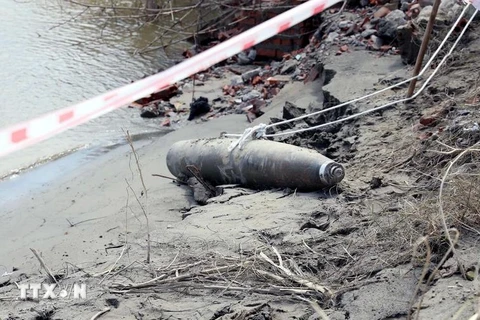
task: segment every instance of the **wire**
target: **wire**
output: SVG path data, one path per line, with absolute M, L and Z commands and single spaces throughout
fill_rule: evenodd
M 471 17 L 456 40 L 447 54 L 443 58 L 439 64 L 434 70 L 433 72 L 427 79 L 420 89 L 411 97 L 402 99 L 388 103 L 384 105 L 367 110 L 341 119 L 308 128 L 273 134 L 267 134 L 263 137 L 275 137 L 288 134 L 293 134 L 307 131 L 314 130 L 327 126 L 339 123 L 353 119 L 366 114 L 374 112 L 399 103 L 411 100 L 415 98 L 424 90 L 431 80 L 436 74 L 447 59 L 450 56 L 461 39 L 469 26 L 478 12 L 478 10 L 476 10 Z M 329 111 L 330 109 L 325 110 Z
M 308 114 L 294 118 L 271 124 L 266 126 L 265 129 L 307 118 L 313 116 L 322 114 L 371 97 L 407 83 L 422 76 L 430 66 L 445 44 L 471 5 L 467 4 L 456 21 L 451 28 L 440 45 L 424 67 L 417 76 L 412 77 L 396 84 L 352 100 L 340 104 L 324 110 L 322 110 Z M 358 114 L 355 114 L 347 118 L 337 120 L 338 122 L 347 121 L 347 119 L 351 119 L 361 115 L 381 109 L 387 106 L 382 106 L 368 110 Z M 391 105 L 400 102 L 414 99 L 423 88 L 413 96 L 405 100 L 399 100 L 388 105 Z M 242 137 L 242 134 L 225 134 L 224 137 Z M 268 137 L 283 135 L 279 133 L 274 135 L 264 135 Z M 292 131 L 283 134 L 296 133 Z M 334 121 L 330 124 L 338 123 Z M 472 15 L 475 16 L 476 12 Z M 459 38 L 464 34 L 462 33 Z M 311 127 L 311 129 L 317 127 Z M 305 129 L 304 131 L 309 131 Z

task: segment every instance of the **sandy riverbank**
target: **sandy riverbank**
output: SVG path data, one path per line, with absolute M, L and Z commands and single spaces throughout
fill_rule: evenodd
M 141 193 L 141 185 L 135 165 L 127 146 L 123 146 L 85 165 L 81 169 L 59 177 L 37 192 L 7 205 L 2 215 L 3 222 L 0 231 L 3 244 L 0 249 L 0 264 L 10 270 L 13 266 L 26 274 L 38 269 L 37 261 L 28 248 L 32 247 L 40 251 L 51 268 L 57 270 L 67 262 L 90 269 L 100 270 L 116 260 L 122 249 L 104 249 L 123 243 L 126 229 L 130 244 L 136 248 L 130 251 L 128 260 L 142 259 L 145 254 L 146 225 L 140 209 L 127 185 L 127 179 L 137 194 Z M 140 146 L 141 142 L 135 143 L 148 191 L 148 212 L 150 219 L 153 248 L 153 262 L 166 265 L 178 254 L 185 256 L 193 255 L 199 257 L 213 251 L 227 255 L 235 255 L 239 248 L 243 250 L 252 250 L 262 244 L 262 238 L 270 234 L 288 234 L 292 237 L 299 237 L 295 233 L 307 213 L 315 211 L 323 202 L 316 193 L 298 195 L 294 198 L 282 196 L 282 191 L 267 191 L 256 193 L 251 190 L 228 190 L 226 194 L 205 207 L 196 207 L 187 188 L 178 186 L 170 181 L 151 176 L 152 173 L 170 175 L 165 164 L 165 157 L 170 145 L 179 140 L 219 136 L 220 132 L 240 133 L 249 125 L 244 115 L 231 115 L 187 126 L 155 139 L 151 144 Z M 353 97 L 371 89 L 381 76 L 387 75 L 392 69 L 404 70 L 396 57 L 377 58 L 373 55 L 359 50 L 349 56 L 332 58 L 332 65 L 338 64 L 337 75 L 328 87 L 342 98 Z M 296 82 L 287 85 L 265 110 L 266 114 L 256 121 L 267 121 L 270 116 L 280 117 L 285 100 L 303 107 L 318 99 L 318 93 L 321 89 L 318 82 L 307 84 Z M 221 92 L 222 85 L 222 81 L 213 83 L 218 88 L 213 94 L 209 86 L 196 88 L 197 94 L 203 94 L 212 99 Z M 368 61 L 369 66 L 361 64 L 352 69 L 352 63 L 357 60 Z M 362 81 L 354 81 L 355 75 L 362 73 Z M 125 220 L 125 211 L 127 198 L 129 210 Z M 353 177 L 347 170 L 347 181 Z M 119 317 L 113 313 L 109 317 L 113 319 Z M 191 215 L 184 220 L 184 213 Z M 306 238 L 308 233 L 300 236 Z
M 142 187 L 134 160 L 127 146 L 121 147 L 84 165 L 80 170 L 59 177 L 34 194 L 7 204 L 2 212 L 0 262 L 9 273 L 15 266 L 13 274 L 2 278 L 0 301 L 0 319 L 34 319 L 38 313 L 49 315 L 40 319 L 89 319 L 97 312 L 109 307 L 103 319 L 309 319 L 314 312 L 306 301 L 317 301 L 326 309 L 330 319 L 404 319 L 408 312 L 422 268 L 418 261 L 411 262 L 412 245 L 418 238 L 413 226 L 404 223 L 421 189 L 413 169 L 403 166 L 418 146 L 418 132 L 411 129 L 425 110 L 435 104 L 428 98 L 412 105 L 385 110 L 343 125 L 338 132 L 330 136 L 332 152 L 342 159 L 348 173 L 343 182 L 333 190 L 310 193 L 293 193 L 282 190 L 258 191 L 232 187 L 205 206 L 196 206 L 188 188 L 150 175 L 154 173 L 169 175 L 165 162 L 166 153 L 174 141 L 194 138 L 217 137 L 223 131 L 238 133 L 250 125 L 244 115 L 231 115 L 183 127 L 153 140 L 151 144 L 135 143 L 149 197 L 141 196 Z M 338 72 L 325 89 L 342 102 L 384 86 L 377 81 L 390 77 L 404 77 L 409 73 L 396 56 L 379 56 L 360 50 L 337 56 L 326 56 L 325 67 Z M 39 250 L 49 267 L 62 277 L 61 283 L 85 281 L 89 290 L 87 300 L 59 300 L 17 301 L 14 281 L 24 280 L 26 274 L 32 282 L 42 278 L 38 263 L 29 248 Z M 439 294 L 429 291 L 425 309 L 419 319 L 434 319 L 438 305 L 445 308 L 444 315 L 452 315 L 474 286 L 457 274 L 438 282 Z M 311 102 L 318 102 L 322 89 L 318 80 L 307 84 L 296 82 L 286 85 L 255 122 L 268 122 L 269 117 L 280 117 L 286 100 L 306 109 Z M 145 219 L 133 192 L 139 197 L 149 217 L 152 261 L 149 266 L 145 262 L 147 251 L 147 231 Z M 402 95 L 395 92 L 387 93 L 353 107 L 363 110 Z M 279 256 L 294 276 L 278 268 Z M 474 314 L 470 305 L 464 312 Z M 451 302 L 447 305 L 443 302 L 446 295 Z M 218 82 L 218 95 L 222 87 Z

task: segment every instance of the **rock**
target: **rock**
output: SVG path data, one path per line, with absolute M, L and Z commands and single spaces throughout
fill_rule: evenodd
M 350 28 L 353 24 L 351 21 L 341 21 L 340 23 L 339 21 L 338 27 L 343 30 L 346 30 Z
M 294 125 L 291 123 L 284 123 L 286 124 L 281 124 L 276 126 L 275 129 L 281 131 L 292 129 Z M 271 118 L 270 119 L 270 123 L 278 123 L 283 121 L 286 119 L 281 119 L 273 117 Z M 273 132 L 275 131 L 271 128 L 266 131 L 270 130 Z
M 141 111 L 140 116 L 143 118 L 154 118 L 165 115 L 164 114 L 164 111 L 163 113 L 158 109 L 156 105 L 150 105 L 141 109 Z
M 415 23 L 420 26 L 425 27 L 428 23 L 433 7 L 432 6 L 428 6 L 424 8 L 423 8 L 419 14 L 415 19 Z M 436 21 L 443 18 L 440 18 L 441 13 L 437 13 Z
M 377 36 L 381 38 L 386 40 L 390 42 L 390 41 L 394 40 L 397 32 L 397 26 L 386 20 L 381 20 L 378 25 L 378 29 Z
M 278 75 L 276 76 L 267 78 L 266 81 L 271 85 L 277 85 L 282 82 L 287 82 L 291 81 L 291 77 L 290 76 L 286 76 Z
M 252 80 L 251 82 L 254 86 L 263 82 L 263 79 L 259 76 L 255 76 Z
M 246 83 L 250 81 L 251 79 L 260 74 L 261 68 L 257 68 L 246 72 L 242 74 L 241 79 L 242 77 L 243 82 Z
M 388 41 L 394 41 L 397 35 L 397 28 L 406 24 L 405 15 L 402 10 L 396 10 L 389 13 L 384 19 L 379 22 L 377 27 L 378 31 L 378 35 L 379 37 Z
M 244 83 L 243 77 L 241 76 L 235 76 L 231 78 L 231 86 L 235 86 L 240 85 Z
M 437 125 L 440 120 L 445 117 L 445 115 L 448 113 L 448 109 L 444 108 L 437 108 L 435 109 L 430 111 L 425 114 L 421 117 L 419 122 L 423 125 L 426 126 L 433 126 Z
M 376 189 L 382 187 L 383 183 L 382 184 L 382 179 L 378 177 L 372 177 L 371 181 L 370 182 L 370 188 L 372 189 Z
M 349 29 L 346 30 L 344 36 L 346 36 L 356 37 L 354 36 L 357 32 L 358 34 L 359 29 L 358 25 L 355 23 L 356 24 L 352 24 Z
M 272 62 L 271 62 L 270 66 L 273 71 L 277 71 L 281 69 L 282 67 L 282 63 L 278 61 L 274 61 Z
M 170 118 L 165 118 L 161 125 L 167 127 L 169 127 L 171 124 Z
M 317 64 L 317 65 L 311 68 L 309 73 L 306 77 L 304 81 L 304 83 L 312 82 L 316 80 L 324 71 L 323 64 Z
M 203 185 L 194 177 L 190 177 L 187 182 L 189 187 L 192 189 L 193 193 L 194 199 L 197 203 L 201 205 L 205 205 L 207 204 L 207 200 L 213 196 L 209 190 Z
M 440 18 L 444 17 L 443 21 L 445 22 L 443 23 L 449 24 L 453 23 L 463 9 L 463 6 L 459 4 L 460 3 L 455 0 L 442 0 L 439 7 L 439 11 L 440 15 L 438 15 L 436 21 Z
M 390 9 L 389 9 L 386 7 L 382 7 L 376 11 L 373 16 L 375 17 L 373 18 L 381 18 L 386 16 L 390 13 Z
M 369 25 L 368 24 L 366 25 L 366 29 L 368 29 L 367 27 L 369 26 L 373 27 L 371 26 L 377 26 L 378 24 L 381 20 L 381 18 L 374 18 L 370 20 Z
M 299 61 L 306 57 L 306 54 L 304 53 L 300 53 L 302 54 L 297 54 L 295 57 L 296 60 Z
M 405 25 L 407 21 L 405 19 L 405 15 L 403 11 L 397 9 L 391 12 L 387 15 L 386 14 L 385 20 L 386 20 L 392 23 L 397 27 L 403 25 Z
M 260 99 L 256 99 L 251 102 L 253 105 L 255 110 L 260 110 L 261 108 L 265 107 L 266 103 L 264 100 Z M 253 111 L 255 112 L 257 111 Z
M 378 32 L 374 29 L 368 29 L 364 31 L 361 34 L 362 37 L 364 38 L 368 38 L 373 35 L 377 33 Z
M 295 70 L 298 65 L 298 61 L 294 60 L 287 60 L 284 64 L 281 70 L 281 74 L 286 74 L 291 73 Z
M 286 101 L 283 110 L 283 119 L 288 120 L 304 115 L 306 112 L 306 110 L 298 107 L 292 103 L 288 101 Z
M 193 88 L 193 84 L 191 83 L 185 83 L 182 88 L 182 91 L 191 91 Z
M 462 8 L 455 3 L 449 0 L 441 2 L 435 21 L 435 27 L 436 29 L 451 25 L 459 14 Z M 430 15 L 433 8 L 431 5 L 423 8 L 419 13 L 417 17 L 413 17 L 415 22 L 420 28 L 424 28 L 427 26 Z M 409 9 L 413 9 L 413 5 L 412 7 Z
M 258 117 L 253 113 L 249 111 L 248 111 L 246 115 L 247 119 L 248 122 L 251 123 Z
M 347 137 L 343 139 L 343 143 L 349 146 L 350 146 L 354 145 L 356 141 L 358 138 L 358 136 L 349 136 L 351 137 Z
M 255 99 L 261 97 L 261 93 L 259 91 L 255 90 L 251 90 L 251 91 L 244 95 L 242 98 L 243 101 L 247 101 Z
M 405 64 L 415 64 L 418 54 L 422 40 L 415 34 L 413 27 L 409 24 L 399 27 L 397 31 L 398 48 L 399 48 L 402 61 Z
M 331 34 L 330 32 L 325 40 L 326 43 L 331 43 L 335 41 L 339 36 L 339 33 L 335 32 L 331 32 Z
M 380 47 L 380 51 L 385 52 L 387 52 L 391 50 L 392 48 L 393 50 L 393 46 L 389 45 L 383 45 Z
M 378 50 L 380 49 L 383 44 L 383 40 L 378 37 L 374 35 L 372 35 L 370 39 L 371 43 L 373 49 Z
M 268 95 L 269 93 L 272 97 L 273 96 L 277 95 L 280 91 L 281 90 L 277 87 L 273 88 L 268 89 Z
M 407 13 L 407 15 L 410 19 L 414 19 L 418 16 L 421 11 L 421 7 L 420 4 L 415 4 L 411 6 Z

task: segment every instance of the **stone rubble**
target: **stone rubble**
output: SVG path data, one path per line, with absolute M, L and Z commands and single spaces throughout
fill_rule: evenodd
M 400 2 L 381 3 L 373 0 L 362 8 L 347 9 L 338 15 L 338 9 L 331 9 L 325 14 L 327 23 L 322 23 L 311 39 L 310 43 L 304 48 L 285 55 L 282 61 L 272 61 L 267 64 L 256 60 L 250 65 L 238 65 L 231 59 L 168 88 L 165 92 L 155 94 L 150 97 L 141 99 L 131 105 L 141 108 L 141 118 L 167 117 L 161 125 L 169 126 L 182 120 L 181 114 L 187 113 L 189 109 L 179 109 L 168 103 L 170 98 L 185 91 L 191 91 L 196 86 L 202 86 L 211 78 L 229 78 L 230 84 L 223 87 L 220 96 L 212 101 L 208 113 L 202 112 L 203 121 L 231 113 L 245 113 L 249 123 L 263 114 L 262 109 L 270 103 L 273 96 L 277 95 L 286 83 L 292 81 L 312 82 L 320 76 L 325 77 L 322 61 L 323 57 L 332 53 L 341 56 L 355 50 L 364 49 L 383 55 L 400 55 L 403 63 L 414 65 L 423 36 L 421 30 L 426 26 L 432 7 L 432 0 L 400 0 Z M 455 0 L 443 0 L 434 26 L 439 38 L 442 30 L 447 31 L 462 8 Z M 191 116 L 189 120 L 196 118 Z

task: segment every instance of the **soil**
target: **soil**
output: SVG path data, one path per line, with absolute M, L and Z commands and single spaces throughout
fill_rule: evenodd
M 335 56 L 336 47 L 322 58 L 325 68 L 336 72 L 327 85 L 320 79 L 310 83 L 295 82 L 287 84 L 264 110 L 265 114 L 250 124 L 244 115 L 231 115 L 181 128 L 136 149 L 141 171 L 127 146 L 91 163 L 71 175 L 62 177 L 27 200 L 7 204 L 2 215 L 0 261 L 7 274 L 0 277 L 0 319 L 88 319 L 106 308 L 100 319 L 320 319 L 315 308 L 321 308 L 331 320 L 372 320 L 405 319 L 412 314 L 421 319 L 467 319 L 475 313 L 476 281 L 470 281 L 480 253 L 478 248 L 477 183 L 468 187 L 474 194 L 461 193 L 459 177 L 477 168 L 474 154 L 458 162 L 454 181 L 446 186 L 444 200 L 447 228 L 456 228 L 460 236 L 452 253 L 441 223 L 438 206 L 440 181 L 449 162 L 461 152 L 441 153 L 447 145 L 456 148 L 468 148 L 479 142 L 478 75 L 480 39 L 477 26 L 424 93 L 413 102 L 367 115 L 331 128 L 284 137 L 277 140 L 314 149 L 343 164 L 348 174 L 336 188 L 304 194 L 293 190 L 254 190 L 226 185 L 224 194 L 206 200 L 206 205 L 197 205 L 189 187 L 150 174 L 170 175 L 164 161 L 169 146 L 176 141 L 194 138 L 218 137 L 221 132 L 240 133 L 248 126 L 282 119 L 286 102 L 306 111 L 326 107 L 328 102 L 349 100 L 385 87 L 388 80 L 408 77 L 412 70 L 403 66 L 398 56 L 380 56 L 361 50 Z M 20 300 L 16 283 L 45 282 L 46 274 L 29 247 L 39 250 L 62 288 L 71 289 L 74 283 L 85 282 L 88 290 L 86 299 L 61 298 Z M 347 106 L 338 113 L 326 114 L 327 121 L 403 97 L 404 91 L 392 91 Z M 222 93 L 221 80 L 216 80 L 217 91 L 202 88 L 211 100 Z M 305 127 L 326 119 L 316 119 L 296 125 Z M 150 261 L 146 260 L 150 238 Z

